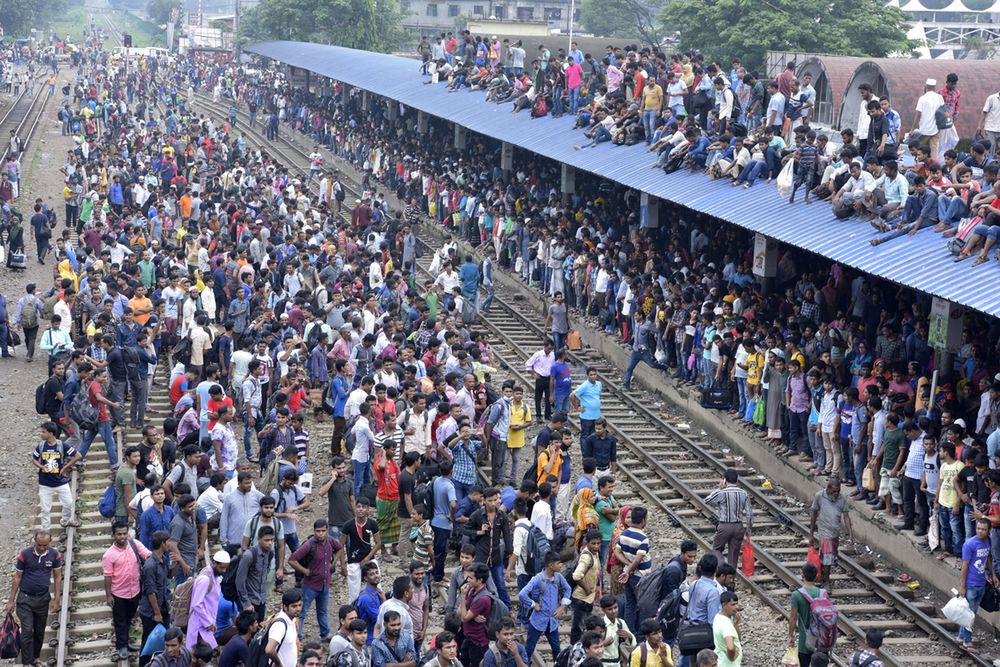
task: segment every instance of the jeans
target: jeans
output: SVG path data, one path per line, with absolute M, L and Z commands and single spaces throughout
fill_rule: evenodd
M 320 639 L 329 637 L 330 631 L 328 613 L 329 587 L 320 590 L 316 590 L 307 585 L 301 586 L 303 605 L 299 620 L 299 640 L 301 641 L 303 637 L 303 631 L 311 604 L 315 600 L 317 617 L 320 630 Z
M 843 480 L 854 480 L 854 469 L 853 444 L 849 438 L 840 438 L 840 444 L 843 468 L 841 478 Z
M 250 425 L 249 409 L 243 414 L 243 441 L 246 457 L 250 460 L 254 460 L 251 443 L 251 431 L 255 434 L 259 432 L 263 427 L 264 420 L 262 415 L 258 414 L 254 419 L 254 423 Z
M 652 368 L 660 370 L 665 370 L 666 366 L 658 362 L 647 348 L 639 350 L 633 349 L 630 355 L 623 383 L 625 389 L 629 389 L 633 373 L 635 368 L 640 362 L 644 362 Z
M 544 411 L 544 418 L 548 421 L 551 417 L 551 413 L 550 378 L 544 377 L 536 378 L 534 390 L 535 407 L 536 407 L 535 413 L 536 419 L 542 418 Z
M 490 437 L 491 482 L 495 486 L 500 486 L 502 481 L 502 477 L 506 467 L 507 443 L 495 437 Z
M 99 432 L 102 437 L 106 448 L 110 466 L 113 468 L 118 468 L 117 451 L 115 445 L 111 422 L 109 421 L 98 422 L 97 429 L 91 431 L 87 431 L 78 451 L 81 453 L 81 462 L 85 459 L 90 447 Z
M 359 497 L 362 486 L 371 483 L 371 469 L 368 462 L 360 462 L 352 460 L 353 476 L 353 485 L 355 497 Z
M 528 625 L 529 613 L 532 608 L 521 604 L 517 616 L 517 621 L 519 625 L 524 626 Z M 529 585 L 532 578 L 531 575 L 525 574 L 519 574 L 517 577 L 517 587 L 518 591 L 522 590 Z
M 129 383 L 132 398 L 130 406 L 130 425 L 134 425 L 139 428 L 145 424 L 145 416 L 148 402 L 149 386 L 147 382 L 143 379 L 139 379 L 138 381 Z
M 579 109 L 580 93 L 580 88 L 579 86 L 575 88 L 572 87 L 568 89 L 568 99 L 570 112 L 575 115 Z
M 432 526 L 434 538 L 433 546 L 434 552 L 434 563 L 432 573 L 432 577 L 435 582 L 439 582 L 444 580 L 444 570 L 448 544 L 451 532 L 450 528 L 440 528 L 436 526 Z
M 940 541 L 942 545 L 957 557 L 961 557 L 962 553 L 962 547 L 964 543 L 963 536 L 963 517 L 961 512 L 957 515 L 953 514 L 951 507 L 943 507 L 939 506 L 939 524 L 941 531 Z M 949 541 L 946 536 L 951 538 Z
M 629 578 L 624 587 L 625 595 L 625 603 L 623 613 L 623 619 L 629 628 L 638 628 L 638 624 L 636 618 L 638 612 L 637 605 L 637 592 L 636 588 L 640 578 L 634 575 Z
M 593 603 L 588 603 L 578 599 L 571 599 L 572 619 L 570 638 L 571 645 L 577 643 L 583 635 L 584 629 L 584 619 L 592 613 L 593 609 Z
M 656 127 L 657 121 L 658 110 L 644 110 L 642 113 L 642 119 L 645 132 L 645 140 L 647 145 L 652 142 L 652 137 Z
M 985 593 L 985 586 L 980 587 L 968 587 L 966 591 L 966 599 L 973 614 L 977 611 Z M 972 642 L 972 628 L 961 627 L 959 630 L 959 635 L 962 640 L 967 643 Z
M 564 347 L 565 347 L 566 333 L 562 332 L 558 332 L 552 331 L 552 338 L 555 355 Z
M 807 427 L 809 411 L 797 412 L 788 410 L 789 424 L 789 447 L 793 452 L 800 451 L 804 453 L 811 453 L 808 446 L 808 439 L 805 437 L 808 432 L 808 425 Z M 801 436 L 805 441 L 801 449 L 799 447 L 799 440 Z
M 133 598 L 121 598 L 117 596 L 113 596 L 114 603 L 112 608 L 113 624 L 115 636 L 115 646 L 116 650 L 127 649 L 129 640 L 129 629 L 138 609 L 139 599 L 138 595 Z
M 928 524 L 928 509 L 925 494 L 919 490 L 920 480 L 903 475 L 902 481 L 904 516 L 904 529 L 913 529 L 917 532 L 926 532 Z
M 520 485 L 520 479 L 519 475 L 522 473 L 521 468 L 525 456 L 524 454 L 526 447 L 522 446 L 523 447 L 508 448 L 508 454 L 511 459 L 510 477 L 508 481 L 510 485 L 516 488 Z M 501 482 L 503 476 L 502 474 L 503 470 L 501 468 Z
M 31 665 L 40 657 L 44 642 L 44 635 L 47 622 L 51 598 L 48 589 L 38 594 L 27 594 L 23 591 L 19 591 L 16 600 L 16 611 L 21 624 L 21 665 Z
M 529 623 L 527 634 L 527 640 L 525 644 L 525 648 L 530 664 L 533 653 L 540 637 L 544 634 L 546 637 L 552 650 L 552 656 L 558 656 L 560 651 L 560 639 L 558 626 L 550 630 L 544 632 L 537 629 Z
M 561 115 L 563 114 L 562 95 L 562 87 L 558 86 L 554 86 L 552 90 L 552 112 L 553 116 Z
M 964 520 L 963 524 L 960 528 L 964 531 L 957 535 L 955 540 L 957 545 L 957 555 L 961 556 L 961 547 L 964 543 L 966 539 L 975 535 L 975 521 L 972 517 L 972 507 L 964 504 L 962 513 Z
M 854 477 L 857 490 L 863 493 L 863 474 L 868 462 L 867 455 L 867 447 L 862 445 L 860 452 L 853 453 L 853 457 Z
M 741 171 L 737 179 L 737 183 L 742 184 L 746 183 L 747 185 L 752 186 L 756 180 L 767 172 L 767 162 L 759 160 L 750 160 Z
M 490 571 L 493 581 L 496 587 L 499 598 L 506 604 L 509 609 L 512 606 L 504 576 L 505 572 L 505 567 L 503 563 L 499 563 L 491 566 Z
M 561 412 L 567 414 L 569 413 L 570 403 L 569 394 L 561 395 L 553 395 L 553 414 Z
M 595 431 L 595 427 L 596 419 L 585 419 L 581 417 L 580 420 L 580 436 L 581 440 Z
M 484 313 L 488 312 L 491 306 L 495 296 L 495 287 L 491 284 L 484 283 L 481 288 L 482 290 L 481 294 L 483 295 L 480 307 L 480 311 Z
M 4 358 L 9 358 L 14 356 L 8 353 L 9 337 L 9 329 L 5 322 L 0 321 L 0 355 Z
M 807 437 L 810 448 L 812 452 L 814 467 L 824 470 L 827 463 L 825 450 L 823 446 L 821 434 L 817 431 L 810 428 L 807 432 Z
M 124 405 L 126 390 L 128 385 L 127 380 L 121 380 L 111 379 L 109 384 L 108 399 L 122 405 L 121 408 L 109 408 L 115 427 L 124 425 Z
M 938 215 L 940 222 L 950 225 L 953 225 L 963 218 L 968 211 L 968 207 L 964 200 L 959 197 L 950 197 L 940 196 L 937 201 Z

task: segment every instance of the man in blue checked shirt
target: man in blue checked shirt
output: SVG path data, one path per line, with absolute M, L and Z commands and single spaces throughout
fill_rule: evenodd
M 562 617 L 564 609 L 570 605 L 571 590 L 568 583 L 561 573 L 562 563 L 558 553 L 550 551 L 545 554 L 544 563 L 544 570 L 531 579 L 528 585 L 519 592 L 519 600 L 523 607 L 532 609 L 529 619 L 527 639 L 525 648 L 530 661 L 538 641 L 543 633 L 551 646 L 553 656 L 558 656 L 560 651 L 560 640 L 558 628 L 559 621 Z
M 385 611 L 383 620 L 385 625 L 382 632 L 372 643 L 372 667 L 383 667 L 392 663 L 402 664 L 413 661 L 415 657 L 414 642 L 411 634 L 402 630 L 402 621 L 400 613 L 394 610 Z

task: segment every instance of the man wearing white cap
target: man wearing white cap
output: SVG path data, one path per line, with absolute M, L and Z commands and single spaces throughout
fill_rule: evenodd
M 230 563 L 230 554 L 224 550 L 219 550 L 214 554 L 211 565 L 204 567 L 195 579 L 191 592 L 186 639 L 187 648 L 192 651 L 196 643 L 200 640 L 215 648 L 217 644 L 214 634 L 216 627 L 216 619 L 220 596 L 221 581 Z
M 937 152 L 942 128 L 938 125 L 937 112 L 944 104 L 944 99 L 935 89 L 938 81 L 930 78 L 925 81 L 925 93 L 919 97 L 915 108 L 916 112 L 911 133 L 919 132 L 921 144 L 930 146 L 930 155 L 936 159 L 941 159 Z

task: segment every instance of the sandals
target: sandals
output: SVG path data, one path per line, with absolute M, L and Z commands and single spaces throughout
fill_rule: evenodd
M 988 261 L 987 257 L 980 254 L 974 262 L 973 262 L 971 266 L 974 267 L 978 266 Z

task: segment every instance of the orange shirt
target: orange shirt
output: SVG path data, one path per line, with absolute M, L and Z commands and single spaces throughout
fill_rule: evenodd
M 151 300 L 147 297 L 144 298 L 134 297 L 129 301 L 129 306 L 134 310 L 134 320 L 144 327 L 147 324 L 153 312 L 148 312 L 144 314 L 139 314 L 138 309 L 147 308 L 152 308 L 153 305 Z

